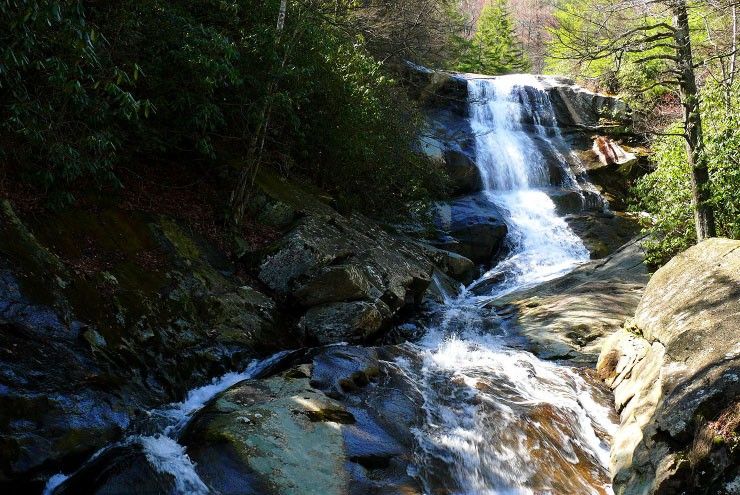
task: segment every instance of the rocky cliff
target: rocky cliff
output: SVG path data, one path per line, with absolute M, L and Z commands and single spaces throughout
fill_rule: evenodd
M 639 156 L 632 153 L 637 148 L 617 143 L 630 136 L 631 113 L 628 106 L 617 97 L 590 92 L 567 78 L 552 76 L 532 76 L 537 88 L 524 88 L 533 102 L 545 98 L 549 100 L 552 114 L 558 127 L 555 138 L 561 149 L 554 155 L 551 146 L 541 146 L 541 153 L 547 162 L 551 186 L 546 191 L 556 205 L 559 213 L 568 216 L 568 221 L 596 258 L 607 256 L 633 237 L 639 229 L 636 220 L 628 215 L 603 215 L 604 198 L 612 212 L 623 212 L 627 207 L 627 197 L 630 186 L 645 170 Z M 475 138 L 470 125 L 467 77 L 489 77 L 436 71 L 413 65 L 407 65 L 405 76 L 410 95 L 420 103 L 427 117 L 428 127 L 420 142 L 421 149 L 445 169 L 451 180 L 451 200 L 441 203 L 436 213 L 440 236 L 438 243 L 481 264 L 494 263 L 501 250 L 506 227 L 493 205 L 479 194 L 484 187 L 476 163 Z M 565 178 L 560 162 L 564 159 L 569 163 L 572 174 Z M 472 233 L 478 239 L 471 245 L 470 239 Z M 616 232 L 621 242 L 612 240 Z M 575 177 L 578 185 L 574 187 L 571 177 Z M 478 214 L 485 209 L 486 215 Z
M 740 486 L 740 241 L 710 239 L 681 253 L 653 275 L 632 320 L 607 340 L 599 357 L 598 372 L 613 390 L 621 422 L 612 444 L 611 463 L 615 492 L 620 495 L 665 494 L 735 494 Z

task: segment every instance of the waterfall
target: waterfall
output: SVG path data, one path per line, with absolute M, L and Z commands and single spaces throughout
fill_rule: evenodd
M 509 240 L 511 255 L 484 276 L 482 281 L 494 279 L 500 282 L 494 295 L 499 296 L 512 290 L 537 284 L 560 275 L 578 264 L 589 259 L 589 254 L 582 242 L 556 213 L 555 205 L 544 190 L 551 186 L 564 186 L 580 191 L 579 185 L 562 150 L 566 147 L 558 126 L 552 104 L 537 78 L 530 75 L 510 75 L 487 79 L 468 79 L 471 127 L 475 140 L 476 163 L 482 178 L 487 197 L 502 213 L 510 232 Z M 552 184 L 550 171 L 554 167 L 563 184 Z
M 551 102 L 536 76 L 516 75 L 484 79 L 468 79 L 471 128 L 474 134 L 476 159 L 488 200 L 502 215 L 508 227 L 509 255 L 465 290 L 461 296 L 438 307 L 433 324 L 421 342 L 409 345 L 422 356 L 422 363 L 416 366 L 402 361 L 408 375 L 415 376 L 423 396 L 427 425 L 415 432 L 417 441 L 417 473 L 426 493 L 446 493 L 468 495 L 532 494 L 536 493 L 611 494 L 608 471 L 608 438 L 614 427 L 609 407 L 598 403 L 592 395 L 593 388 L 575 368 L 541 360 L 520 348 L 522 343 L 493 311 L 486 309 L 484 302 L 562 275 L 590 258 L 587 249 L 559 215 L 547 192 L 551 187 L 582 188 L 571 171 L 568 148 L 562 137 Z
M 582 370 L 539 358 L 527 351 L 506 319 L 498 316 L 486 303 L 501 296 L 564 274 L 590 258 L 587 249 L 559 215 L 548 193 L 553 186 L 578 190 L 587 186 L 571 172 L 572 156 L 561 134 L 551 102 L 536 77 L 519 75 L 468 80 L 471 127 L 474 134 L 477 163 L 491 208 L 500 212 L 508 226 L 508 255 L 458 296 L 441 291 L 446 301 L 431 309 L 426 334 L 417 342 L 405 342 L 395 364 L 421 395 L 424 422 L 414 430 L 414 458 L 407 472 L 418 479 L 425 494 L 443 493 L 452 495 L 611 494 L 608 469 L 609 439 L 615 428 L 613 412 Z M 256 361 L 240 373 L 230 373 L 190 392 L 183 402 L 152 410 L 122 440 L 100 450 L 91 458 L 91 470 L 97 457 L 115 448 L 136 447 L 158 474 L 173 481 L 173 494 L 211 494 L 179 439 L 194 414 L 219 393 L 242 380 L 259 378 L 292 353 L 282 352 L 262 361 Z M 49 479 L 44 494 L 56 493 L 71 481 L 61 473 Z M 433 282 L 443 288 L 436 274 Z

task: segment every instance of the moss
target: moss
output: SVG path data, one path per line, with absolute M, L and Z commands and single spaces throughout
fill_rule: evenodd
M 21 275 L 18 279 L 23 293 L 35 303 L 53 305 L 59 301 L 58 290 L 65 285 L 68 277 L 60 260 L 42 245 L 16 214 L 8 200 L 1 200 L 0 205 L 0 252 L 10 260 L 17 272 Z
M 262 170 L 256 180 L 259 187 L 269 196 L 274 200 L 284 203 L 298 210 L 309 211 L 322 214 L 335 215 L 336 213 L 329 205 L 334 199 L 324 192 L 307 184 L 299 185 L 288 181 L 271 171 Z
M 177 254 L 182 258 L 191 262 L 199 260 L 201 256 L 201 252 L 194 242 L 182 232 L 176 222 L 171 219 L 164 217 L 159 218 L 158 225 L 164 235 L 170 243 Z
M 315 411 L 305 411 L 305 414 L 311 422 L 332 422 L 342 424 L 354 424 L 356 421 L 352 414 L 342 409 L 332 409 L 328 408 Z

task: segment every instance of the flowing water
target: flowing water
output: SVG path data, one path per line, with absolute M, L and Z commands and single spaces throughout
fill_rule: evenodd
M 290 353 L 283 350 L 264 360 L 255 360 L 241 372 L 232 372 L 215 379 L 211 383 L 191 390 L 183 401 L 150 411 L 147 419 L 135 427 L 132 432 L 121 441 L 105 447 L 92 456 L 88 463 L 92 463 L 96 458 L 116 448 L 134 446 L 141 450 L 152 467 L 161 474 L 171 476 L 174 481 L 174 493 L 178 495 L 206 495 L 210 493 L 209 489 L 200 478 L 184 447 L 178 443 L 179 437 L 193 415 L 217 394 L 242 381 L 258 377 L 276 363 Z M 64 483 L 70 476 L 60 473 L 49 479 L 43 491 L 43 495 L 52 495 L 55 489 Z
M 509 229 L 509 255 L 456 298 L 451 298 L 438 308 L 432 326 L 420 343 L 407 344 L 424 357 L 420 365 L 402 361 L 408 374 L 415 377 L 424 394 L 426 425 L 415 432 L 418 443 L 416 472 L 427 493 L 472 494 L 512 494 L 545 493 L 568 494 L 610 493 L 607 469 L 609 435 L 614 427 L 609 408 L 593 399 L 594 389 L 575 368 L 541 360 L 521 348 L 521 343 L 485 304 L 503 295 L 555 278 L 589 259 L 588 250 L 557 214 L 555 205 L 545 192 L 552 186 L 580 187 L 563 152 L 565 148 L 549 99 L 534 76 L 505 76 L 496 78 L 468 80 L 471 127 L 475 135 L 476 159 L 489 201 L 502 213 Z M 564 184 L 551 184 L 551 166 L 560 167 Z M 473 288 L 489 287 L 483 294 Z
M 408 473 L 418 479 L 426 494 L 470 495 L 517 494 L 610 494 L 608 480 L 608 440 L 614 427 L 610 408 L 595 397 L 596 390 L 578 369 L 540 359 L 523 349 L 521 340 L 487 304 L 500 296 L 541 283 L 567 272 L 589 259 L 589 252 L 560 216 L 546 191 L 555 186 L 578 190 L 589 185 L 577 181 L 549 99 L 534 76 L 506 76 L 497 78 L 468 80 L 471 127 L 475 137 L 477 162 L 491 206 L 499 211 L 509 227 L 508 256 L 456 297 L 450 297 L 427 316 L 433 323 L 419 342 L 402 344 L 405 351 L 395 364 L 422 395 L 425 422 L 413 432 L 416 442 L 414 467 Z M 228 374 L 208 385 L 191 391 L 184 402 L 150 412 L 149 418 L 122 441 L 99 452 L 96 457 L 117 448 L 136 446 L 156 471 L 173 477 L 176 494 L 210 494 L 178 438 L 190 419 L 211 397 L 242 380 L 256 378 L 287 353 L 280 353 L 264 361 L 253 363 L 245 372 Z M 67 477 L 61 474 L 50 479 L 44 493 L 51 494 Z M 552 166 L 557 170 L 560 183 L 552 184 Z

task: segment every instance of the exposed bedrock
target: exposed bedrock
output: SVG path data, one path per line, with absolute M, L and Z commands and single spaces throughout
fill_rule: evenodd
M 611 465 L 615 492 L 620 495 L 665 494 L 735 494 L 740 480 L 740 241 L 709 239 L 675 257 L 652 276 L 632 320 L 606 342 L 599 358 L 598 373 L 614 391 L 621 422 L 612 444 Z
M 516 330 L 527 339 L 531 351 L 544 359 L 560 359 L 582 364 L 592 365 L 596 362 L 605 339 L 620 329 L 624 321 L 634 313 L 648 279 L 648 275 L 639 238 L 629 242 L 607 256 L 590 262 L 559 278 L 525 291 L 512 294 L 501 300 L 497 300 L 494 305 L 499 315 L 512 317 Z
M 469 125 L 468 91 L 466 77 L 475 76 L 436 71 L 410 64 L 406 68 L 406 81 L 410 96 L 421 103 L 427 117 L 428 127 L 421 140 L 421 148 L 447 170 L 452 182 L 452 196 L 463 195 L 482 190 L 482 184 L 475 165 L 474 138 Z M 628 131 L 631 122 L 630 109 L 623 101 L 613 96 L 595 93 L 585 89 L 569 79 L 555 76 L 536 76 L 538 83 L 548 96 L 553 106 L 555 117 L 567 144 L 588 153 L 583 156 L 588 160 L 596 158 L 591 150 L 594 134 L 621 135 Z M 562 184 L 565 178 L 557 165 L 559 158 L 550 155 L 550 146 L 538 146 L 542 151 L 551 171 L 550 181 L 554 185 Z M 574 164 L 574 172 L 577 176 L 583 172 L 578 164 Z M 532 132 L 532 137 L 536 146 L 538 132 Z

